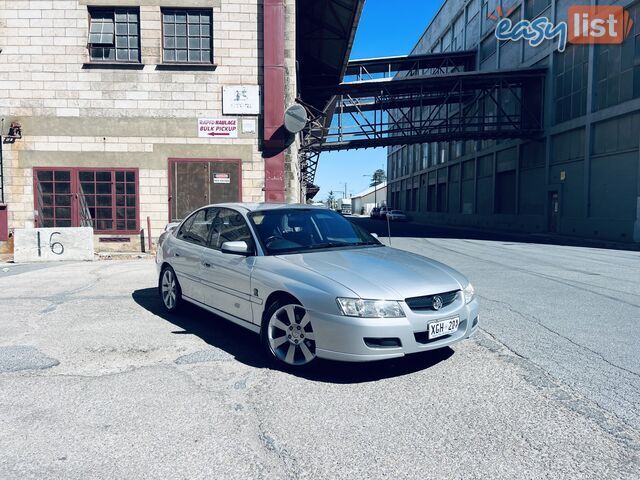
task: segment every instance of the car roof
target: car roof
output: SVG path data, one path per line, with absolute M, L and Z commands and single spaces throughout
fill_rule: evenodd
M 244 210 L 248 212 L 284 209 L 298 209 L 302 210 L 304 209 L 319 210 L 328 209 L 324 206 L 318 206 L 303 204 L 270 203 L 242 203 L 238 202 L 236 203 L 223 203 L 208 205 L 207 207 L 231 208 L 240 210 Z

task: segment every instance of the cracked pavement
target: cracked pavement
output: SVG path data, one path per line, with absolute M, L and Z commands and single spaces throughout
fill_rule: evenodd
M 640 477 L 640 347 L 638 328 L 640 317 L 640 253 L 586 248 L 472 240 L 394 237 L 393 246 L 432 256 L 464 272 L 472 280 L 481 299 L 481 334 L 452 348 L 381 363 L 357 365 L 325 362 L 308 374 L 293 374 L 272 369 L 262 354 L 256 335 L 191 306 L 175 316 L 163 313 L 157 294 L 154 263 L 147 260 L 12 266 L 0 275 L 0 479 L 170 478 L 309 479 L 360 478 L 627 479 Z

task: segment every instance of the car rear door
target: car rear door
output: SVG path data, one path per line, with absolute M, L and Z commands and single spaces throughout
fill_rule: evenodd
M 247 321 L 252 322 L 251 291 L 251 274 L 255 260 L 255 255 L 248 256 L 225 253 L 221 251 L 222 243 L 230 241 L 246 241 L 250 248 L 254 250 L 254 240 L 244 217 L 237 211 L 226 208 L 220 208 L 212 228 L 208 248 L 203 251 L 199 273 L 200 281 L 203 287 L 201 301 L 211 307 Z

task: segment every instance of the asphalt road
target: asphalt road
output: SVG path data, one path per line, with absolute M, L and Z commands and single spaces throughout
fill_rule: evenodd
M 631 479 L 640 477 L 640 277 L 640 253 L 496 240 L 457 238 L 459 231 L 443 232 L 407 225 L 394 227 L 393 246 L 431 256 L 461 270 L 471 278 L 481 299 L 481 332 L 475 338 L 445 350 L 384 363 L 357 365 L 326 362 L 309 375 L 295 375 L 268 368 L 253 334 L 193 307 L 176 316 L 163 314 L 155 289 L 154 263 L 148 260 L 99 262 L 0 268 L 0 479 L 49 478 L 302 478 L 317 479 L 352 478 Z M 383 223 L 360 220 L 366 226 L 378 230 Z

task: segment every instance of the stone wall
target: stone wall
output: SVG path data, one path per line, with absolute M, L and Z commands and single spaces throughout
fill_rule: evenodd
M 254 134 L 240 134 L 238 139 L 204 139 L 197 136 L 198 117 L 222 118 L 222 85 L 262 85 L 262 34 L 261 3 L 254 0 L 192 0 L 169 2 L 168 6 L 213 8 L 213 66 L 182 67 L 162 65 L 162 41 L 161 2 L 157 0 L 0 1 L 0 115 L 5 118 L 5 133 L 10 121 L 19 121 L 23 128 L 23 138 L 4 148 L 4 168 L 10 228 L 33 227 L 34 208 L 32 168 L 45 166 L 120 167 L 138 168 L 140 185 L 140 226 L 146 228 L 146 216 L 151 216 L 154 237 L 158 236 L 168 219 L 168 158 L 233 158 L 242 160 L 243 201 L 263 201 L 264 165 L 260 150 L 259 127 Z M 104 65 L 91 64 L 86 47 L 88 34 L 88 6 L 140 6 L 141 65 Z M 288 102 L 295 98 L 295 0 L 288 2 L 287 34 Z M 287 154 L 287 200 L 296 202 L 299 197 L 296 145 Z

